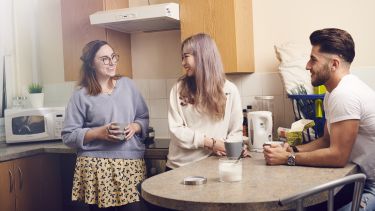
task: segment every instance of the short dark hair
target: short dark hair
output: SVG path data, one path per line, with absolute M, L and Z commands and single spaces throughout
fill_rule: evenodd
M 317 30 L 313 32 L 310 36 L 310 41 L 311 45 L 316 46 L 320 46 L 320 52 L 326 53 L 335 54 L 339 56 L 349 63 L 351 63 L 355 56 L 355 45 L 353 40 L 350 34 L 343 30 L 335 28 L 327 28 L 325 29 Z

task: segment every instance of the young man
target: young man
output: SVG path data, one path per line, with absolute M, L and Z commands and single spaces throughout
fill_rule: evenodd
M 343 167 L 350 161 L 356 163 L 367 176 L 364 192 L 362 196 L 361 210 L 375 210 L 375 92 L 358 78 L 350 74 L 350 67 L 355 55 L 354 42 L 350 34 L 343 30 L 330 28 L 314 31 L 310 36 L 310 40 L 312 47 L 310 58 L 305 68 L 310 71 L 312 84 L 314 86 L 325 85 L 327 91 L 324 101 L 324 106 L 326 117 L 326 122 L 324 136 L 307 144 L 294 147 L 290 147 L 287 143 L 283 147 L 273 146 L 264 148 L 264 156 L 268 165 L 279 165 L 283 164 L 313 166 Z M 351 204 L 347 204 L 342 210 L 350 209 Z M 350 202 L 351 194 L 346 202 Z M 334 200 L 341 202 L 345 202 L 345 200 Z M 341 194 L 346 196 L 349 194 Z

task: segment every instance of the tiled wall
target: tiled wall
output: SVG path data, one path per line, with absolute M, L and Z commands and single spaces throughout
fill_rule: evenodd
M 236 84 L 240 93 L 242 101 L 242 107 L 244 108 L 248 105 L 256 106 L 255 96 L 262 95 L 270 95 L 274 96 L 274 111 L 275 127 L 281 126 L 284 127 L 289 127 L 294 118 L 290 101 L 285 96 L 283 87 L 279 73 L 257 73 L 246 75 L 227 75 L 228 79 Z M 150 125 L 155 128 L 156 137 L 169 137 L 169 133 L 167 115 L 169 103 L 169 94 L 173 85 L 178 79 L 134 79 L 134 81 L 144 97 L 146 102 L 149 107 L 150 115 Z
M 240 93 L 242 101 L 242 107 L 244 108 L 248 105 L 256 106 L 255 96 L 262 95 L 270 95 L 274 96 L 274 124 L 275 128 L 279 127 L 287 127 L 289 128 L 294 118 L 291 102 L 286 96 L 282 81 L 278 72 L 267 73 L 255 73 L 247 75 L 227 75 L 228 79 L 236 84 Z M 169 103 L 169 94 L 172 87 L 177 80 L 177 78 L 173 79 L 133 79 L 136 85 L 142 94 L 149 108 L 150 114 L 150 125 L 155 128 L 156 137 L 161 138 L 165 138 L 169 137 L 169 133 L 167 116 Z M 74 90 L 75 82 L 65 82 L 67 83 L 49 84 L 45 85 L 45 106 L 65 106 Z M 352 73 L 359 77 L 375 90 L 375 81 L 373 76 L 375 72 L 375 67 L 363 67 L 361 68 L 353 68 Z

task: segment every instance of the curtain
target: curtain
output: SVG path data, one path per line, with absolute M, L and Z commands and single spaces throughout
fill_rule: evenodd
M 0 106 L 1 110 L 0 113 L 0 117 L 4 117 L 4 110 L 11 101 L 12 93 L 12 70 L 14 66 L 14 31 L 13 0 L 0 0 L 0 61 Z

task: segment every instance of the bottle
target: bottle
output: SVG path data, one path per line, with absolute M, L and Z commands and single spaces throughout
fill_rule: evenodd
M 247 113 L 250 112 L 254 111 L 253 110 L 252 105 L 247 105 Z
M 318 118 L 322 118 L 323 116 L 324 111 L 323 110 L 323 101 L 321 99 L 317 99 L 315 102 L 315 116 Z M 326 89 L 324 85 L 321 85 L 317 87 L 314 87 L 314 94 L 320 94 L 318 95 L 324 94 L 326 93 Z
M 243 136 L 249 137 L 248 136 L 248 124 L 247 113 L 247 109 L 243 109 Z

